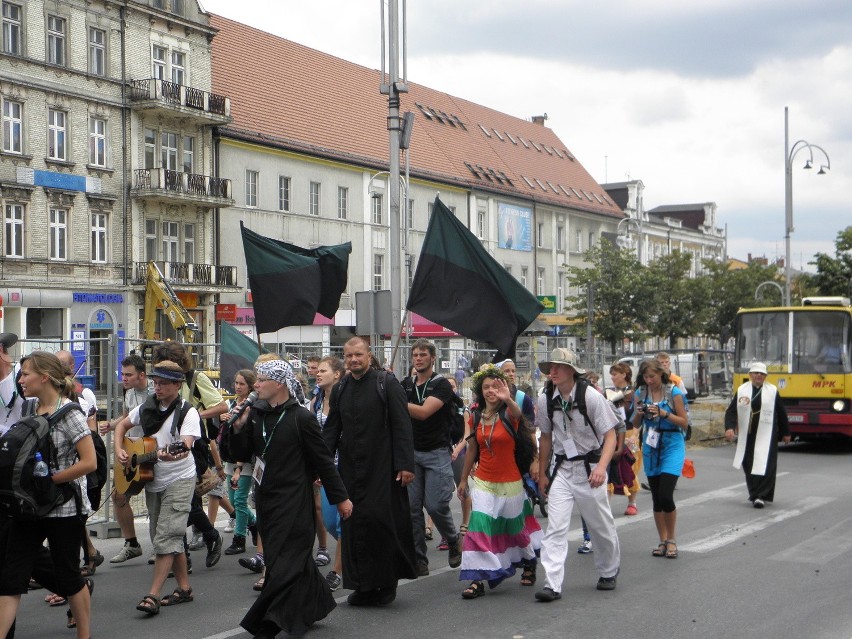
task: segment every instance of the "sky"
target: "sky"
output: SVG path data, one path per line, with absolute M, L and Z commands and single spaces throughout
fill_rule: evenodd
M 817 251 L 834 255 L 837 233 L 852 223 L 852 173 L 852 2 L 846 0 L 542 0 L 414 0 L 406 7 L 408 80 L 526 119 L 546 113 L 548 125 L 599 183 L 643 180 L 645 210 L 666 204 L 716 202 L 718 227 L 727 228 L 729 256 L 745 260 L 748 256 L 785 257 L 784 168 L 784 108 L 789 107 L 790 146 L 800 139 L 825 150 L 813 149 L 815 168 L 830 161 L 830 170 L 824 175 L 803 169 L 810 148 L 799 150 L 793 158 L 792 268 L 814 271 L 809 263 Z M 239 0 L 202 0 L 203 8 L 372 69 L 380 67 L 381 0 Z

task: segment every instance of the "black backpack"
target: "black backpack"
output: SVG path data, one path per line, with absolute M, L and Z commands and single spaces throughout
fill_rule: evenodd
M 71 410 L 82 411 L 80 405 L 72 402 L 62 406 L 48 418 L 41 415 L 30 415 L 21 419 L 0 438 L 0 516 L 31 521 L 43 517 L 56 507 L 66 502 L 77 493 L 72 481 L 58 486 L 50 477 L 33 477 L 36 453 L 41 453 L 42 460 L 53 468 L 58 467 L 57 454 L 51 435 L 54 425 Z
M 511 434 L 515 442 L 514 451 L 515 462 L 522 476 L 527 475 L 530 471 L 530 467 L 535 457 L 537 450 L 535 442 L 530 435 L 530 431 L 525 417 L 521 416 L 518 429 L 514 429 L 507 415 L 505 407 L 502 407 L 498 413 L 501 422 L 509 433 Z M 481 411 L 479 408 L 471 410 L 473 420 L 472 429 L 474 436 L 477 427 L 481 420 Z
M 449 433 L 451 446 L 455 444 L 463 438 L 465 429 L 465 419 L 464 415 L 465 409 L 463 400 L 458 395 L 454 395 L 452 400 L 445 406 L 449 416 Z

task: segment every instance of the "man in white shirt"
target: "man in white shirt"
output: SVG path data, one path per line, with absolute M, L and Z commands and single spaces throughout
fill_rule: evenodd
M 27 400 L 19 395 L 16 381 L 17 365 L 9 355 L 9 349 L 17 343 L 18 337 L 15 333 L 0 333 L 0 402 L 2 402 L 2 409 L 0 409 L 0 435 L 4 435 L 7 430 L 21 419 L 22 409 Z
M 196 439 L 201 437 L 199 413 L 179 396 L 185 376 L 180 366 L 171 361 L 160 361 L 149 375 L 153 378 L 155 395 L 133 410 L 116 426 L 114 446 L 116 459 L 125 466 L 129 461 L 128 453 L 122 448 L 125 433 L 133 426 L 142 426 L 144 436 L 155 438 L 159 449 L 152 480 L 145 487 L 146 502 L 150 519 L 149 530 L 156 557 L 151 588 L 138 604 L 136 609 L 151 615 L 158 614 L 161 605 L 174 605 L 194 600 L 189 582 L 186 556 L 184 552 L 184 535 L 186 528 L 186 515 L 193 497 L 196 480 L 195 463 L 190 451 Z M 160 599 L 160 590 L 172 570 L 178 585 L 172 594 Z M 173 455 L 165 449 L 174 443 L 184 443 L 185 451 Z

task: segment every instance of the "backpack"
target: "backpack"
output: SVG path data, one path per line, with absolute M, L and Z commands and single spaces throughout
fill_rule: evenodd
M 32 414 L 21 419 L 0 438 L 0 516 L 24 520 L 32 520 L 42 518 L 55 508 L 76 495 L 76 489 L 73 482 L 55 485 L 50 477 L 33 477 L 36 452 L 41 453 L 42 460 L 53 468 L 58 467 L 57 453 L 51 435 L 54 425 L 71 410 L 83 411 L 78 404 L 72 402 L 62 406 L 48 418 L 42 415 Z
M 107 485 L 108 477 L 108 462 L 106 446 L 102 438 L 99 433 L 92 431 L 91 433 L 96 454 L 97 466 L 95 471 L 86 475 L 88 491 L 100 491 Z
M 590 427 L 595 436 L 599 441 L 598 433 L 589 417 L 586 402 L 586 391 L 591 384 L 584 378 L 577 378 L 575 382 L 576 389 L 574 395 L 574 405 L 583 417 L 586 425 Z M 552 382 L 548 381 L 545 387 L 545 393 L 548 418 L 552 423 L 555 406 L 553 395 L 553 386 Z M 623 418 L 615 405 L 603 395 L 602 396 L 612 411 L 616 416 L 619 423 L 615 426 L 616 430 L 622 427 L 626 428 Z
M 518 429 L 514 429 L 509 419 L 504 406 L 498 413 L 501 422 L 513 438 L 515 443 L 514 450 L 515 463 L 522 477 L 529 473 L 531 465 L 535 457 L 537 450 L 535 442 L 529 435 L 530 431 L 525 417 L 521 416 Z M 473 420 L 472 430 L 474 435 L 481 418 L 482 411 L 478 408 L 471 411 Z
M 450 443 L 454 444 L 458 442 L 463 438 L 465 429 L 465 420 L 464 413 L 465 409 L 463 400 L 458 396 L 454 394 L 453 399 L 447 405 L 449 413 L 449 431 Z
M 685 393 L 682 395 L 687 414 L 687 428 L 684 433 L 684 440 L 689 441 L 692 436 L 692 430 L 691 417 L 689 412 L 688 403 Z M 674 408 L 673 393 L 674 384 L 671 383 L 664 385 L 665 399 L 666 403 L 673 409 Z M 644 402 L 647 394 L 647 386 L 636 389 L 635 402 Z

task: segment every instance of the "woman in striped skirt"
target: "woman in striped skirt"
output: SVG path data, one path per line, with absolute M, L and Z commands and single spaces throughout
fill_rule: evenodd
M 541 528 L 533 514 L 532 505 L 524 491 L 521 474 L 514 459 L 514 438 L 509 429 L 523 428 L 533 436 L 521 418 L 521 410 L 513 398 L 503 372 L 491 364 L 473 376 L 473 390 L 480 406 L 470 412 L 469 425 L 471 433 L 467 455 L 458 490 L 461 499 L 468 494 L 468 481 L 474 464 L 478 459 L 478 466 L 470 486 L 472 509 L 468 533 L 464 536 L 460 581 L 472 581 L 462 594 L 467 600 L 485 595 L 484 581 L 493 588 L 522 567 L 521 585 L 531 586 L 535 583 L 537 559 L 542 535 Z

